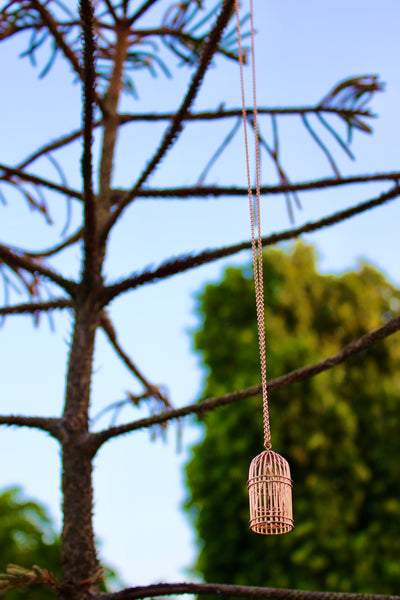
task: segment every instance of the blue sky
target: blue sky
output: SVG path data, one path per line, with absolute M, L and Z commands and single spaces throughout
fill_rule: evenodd
M 336 155 L 343 175 L 399 170 L 399 65 L 398 29 L 400 6 L 396 0 L 339 0 L 331 4 L 313 0 L 255 1 L 257 85 L 259 106 L 315 104 L 340 80 L 354 75 L 379 74 L 387 89 L 376 97 L 371 108 L 380 116 L 374 123 L 374 136 L 356 133 L 352 147 L 357 159 L 354 164 L 337 148 Z M 105 561 L 116 567 L 127 584 L 182 580 L 194 557 L 194 535 L 180 508 L 184 495 L 182 466 L 187 459 L 188 447 L 201 433 L 188 421 L 183 424 L 182 451 L 177 453 L 177 428 L 171 423 L 165 440 L 151 441 L 148 430 L 109 443 L 100 451 L 95 464 L 95 527 Z M 174 407 L 194 402 L 201 388 L 202 370 L 197 357 L 192 352 L 189 330 L 197 325 L 194 296 L 207 281 L 217 280 L 226 264 L 243 264 L 251 259 L 247 253 L 125 295 L 109 309 L 118 327 L 120 342 L 152 382 L 167 386 Z M 190 201 L 137 201 L 114 231 L 105 267 L 109 281 L 181 253 L 242 241 L 250 237 L 246 198 Z M 0 97 L 0 161 L 11 166 L 44 143 L 80 125 L 80 92 L 68 67 L 59 58 L 49 76 L 38 82 L 38 70 L 17 55 L 24 49 L 21 37 L 1 45 L 2 93 Z M 35 329 L 28 317 L 8 318 L 0 331 L 2 374 L 0 380 L 1 413 L 58 415 L 61 411 L 71 320 L 66 313 L 54 316 L 55 332 L 44 317 L 40 329 Z M 400 285 L 398 239 L 399 207 L 396 201 L 371 213 L 303 239 L 317 246 L 321 257 L 320 269 L 329 272 L 355 268 L 361 256 L 371 261 Z M 57 444 L 42 433 L 2 429 L 0 437 L 1 468 L 0 487 L 21 483 L 28 494 L 47 504 L 56 522 L 60 524 L 59 455 Z M 222 122 L 214 130 L 198 124 L 186 129 L 172 155 L 165 160 L 148 183 L 155 186 L 192 185 L 230 125 Z M 51 196 L 51 212 L 57 224 L 49 228 L 38 214 L 30 212 L 22 198 L 3 188 L 9 200 L 0 223 L 0 241 L 33 249 L 59 241 L 67 214 L 62 198 Z M 287 118 L 280 126 L 284 163 L 293 182 L 331 176 L 329 164 L 313 145 L 296 118 Z M 99 332 L 94 364 L 93 413 L 139 389 Z M 163 123 L 151 130 L 143 125 L 128 125 L 120 136 L 113 184 L 123 187 L 132 184 L 162 135 Z M 135 79 L 140 99 L 124 99 L 122 111 L 176 110 L 187 82 L 189 73 L 181 68 L 173 80 L 141 73 Z M 373 197 L 390 184 L 343 188 L 301 196 L 303 209 L 295 212 L 296 225 Z M 239 106 L 240 100 L 238 66 L 220 58 L 208 74 L 195 109 Z M 242 137 L 241 133 L 208 176 L 207 183 L 246 185 Z M 267 197 L 262 204 L 263 235 L 290 227 L 284 198 Z M 57 155 L 67 166 L 70 185 L 79 187 L 79 145 Z M 56 264 L 70 276 L 77 275 L 79 250 L 68 251 Z M 277 182 L 272 165 L 262 161 L 262 184 Z M 56 179 L 56 173 L 42 161 L 36 170 Z M 129 419 L 146 413 L 125 411 L 123 417 Z M 80 217 L 77 205 L 73 211 L 73 223 Z M 108 425 L 104 418 L 98 426 Z

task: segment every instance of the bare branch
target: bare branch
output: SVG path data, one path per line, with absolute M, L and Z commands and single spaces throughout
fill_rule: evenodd
M 214 26 L 210 32 L 204 45 L 199 62 L 198 68 L 193 77 L 187 93 L 180 107 L 174 117 L 169 128 L 167 130 L 158 149 L 144 170 L 133 188 L 120 203 L 113 213 L 103 233 L 104 236 L 107 236 L 112 227 L 128 204 L 136 197 L 137 193 L 148 178 L 164 157 L 167 152 L 176 141 L 182 129 L 182 122 L 189 109 L 197 95 L 207 70 L 215 53 L 223 32 L 232 15 L 233 4 L 233 0 L 224 0 L 218 17 Z
M 104 288 L 104 306 L 119 295 L 142 285 L 152 283 L 209 263 L 251 248 L 251 240 L 237 244 L 216 249 L 207 250 L 195 255 L 187 255 L 175 258 L 165 262 L 154 270 L 144 272 Z M 264 247 L 295 238 L 304 233 L 310 233 L 343 221 L 397 198 L 400 194 L 400 187 L 396 186 L 391 190 L 375 198 L 316 221 L 307 223 L 299 227 L 270 235 L 261 239 L 262 245 Z
M 18 168 L 22 169 L 24 168 L 39 158 L 49 153 L 54 150 L 61 148 L 78 139 L 82 136 L 83 132 L 82 129 L 79 129 L 61 137 L 58 139 L 51 142 L 40 148 L 35 152 L 27 157 L 23 162 L 19 164 Z M 97 121 L 94 125 L 94 127 L 98 127 L 102 125 L 102 121 Z
M 119 20 L 114 8 L 110 0 L 105 0 L 105 3 L 111 16 L 112 16 L 115 22 L 119 22 L 117 21 Z
M 262 386 L 258 385 L 218 397 L 209 399 L 177 409 L 170 410 L 158 415 L 138 420 L 134 422 L 107 429 L 91 435 L 91 446 L 94 453 L 107 441 L 118 436 L 140 429 L 147 428 L 175 419 L 194 414 L 201 414 L 238 401 L 261 394 Z M 321 361 L 293 371 L 268 382 L 267 386 L 269 392 L 286 387 L 290 384 L 306 380 L 322 372 L 330 369 L 363 351 L 396 332 L 400 329 L 400 315 L 389 320 L 386 324 L 351 342 L 335 354 Z
M 97 594 L 93 596 L 93 600 L 134 600 L 168 595 L 185 594 L 213 595 L 225 597 L 264 598 L 270 600 L 399 600 L 400 596 L 346 593 L 323 592 L 267 588 L 221 584 L 199 583 L 161 583 L 144 586 L 140 586 L 132 588 L 128 588 L 114 593 L 109 593 Z
M 129 24 L 130 26 L 137 20 L 154 4 L 159 0 L 147 0 L 132 16 L 129 20 Z
M 9 182 L 11 176 L 17 177 L 19 180 L 30 182 L 36 185 L 40 185 L 49 189 L 62 193 L 62 194 L 82 200 L 82 193 L 62 185 L 57 184 L 32 174 L 24 172 L 21 167 L 17 168 L 13 168 L 0 163 L 0 169 L 4 171 L 6 175 L 0 176 L 0 180 Z
M 282 194 L 295 191 L 311 191 L 347 185 L 372 182 L 373 181 L 392 181 L 396 183 L 400 181 L 400 172 L 390 172 L 368 175 L 358 175 L 339 178 L 326 178 L 312 181 L 265 186 L 261 186 L 260 191 L 261 195 L 273 195 Z M 201 198 L 227 196 L 231 197 L 248 196 L 248 189 L 243 187 L 205 186 L 195 186 L 190 186 L 170 188 L 147 188 L 139 191 L 137 197 L 140 198 L 178 198 L 182 199 L 189 198 Z M 114 190 L 114 203 L 117 203 L 122 196 L 126 193 L 126 190 Z
M 292 116 L 312 114 L 330 114 L 338 116 L 346 120 L 351 117 L 356 117 L 375 118 L 375 115 L 368 110 L 347 110 L 339 108 L 319 106 L 282 107 L 259 107 L 257 111 L 259 115 Z M 208 121 L 242 117 L 242 109 L 238 108 L 226 109 L 222 107 L 216 110 L 193 112 L 188 112 L 182 120 L 185 121 L 195 121 L 202 120 Z M 122 124 L 128 123 L 134 121 L 169 121 L 174 119 L 175 113 L 133 113 L 131 114 L 120 114 L 120 120 Z M 246 108 L 246 115 L 250 117 L 253 113 L 253 108 Z
M 183 41 L 190 42 L 193 47 L 200 47 L 204 41 L 204 37 L 196 37 L 180 29 L 176 29 L 166 26 L 148 29 L 133 29 L 131 33 L 141 38 L 152 36 L 169 37 L 173 37 Z M 238 58 L 237 53 L 233 51 L 228 51 L 221 47 L 217 47 L 216 51 L 227 58 L 237 60 Z M 172 50 L 176 52 L 173 47 L 169 46 Z M 178 54 L 182 57 L 182 54 Z
M 72 304 L 71 300 L 67 299 L 57 299 L 59 300 L 54 300 L 39 302 L 34 302 L 2 307 L 0 307 L 0 316 L 3 316 L 19 314 L 36 314 L 40 312 L 45 312 L 58 309 L 70 308 Z
M 32 258 L 43 258 L 52 256 L 56 254 L 66 248 L 69 247 L 77 242 L 82 239 L 83 228 L 81 228 L 68 238 L 59 244 L 51 248 L 45 250 L 34 252 L 25 252 L 26 255 Z
M 53 437 L 61 441 L 63 434 L 61 424 L 61 420 L 57 418 L 16 416 L 12 415 L 8 416 L 0 416 L 0 425 L 34 428 L 47 432 Z
M 13 268 L 20 268 L 35 275 L 40 275 L 43 277 L 52 281 L 61 287 L 70 294 L 74 295 L 77 285 L 75 282 L 66 279 L 53 270 L 45 266 L 38 261 L 31 258 L 25 255 L 20 255 L 14 252 L 4 245 L 0 244 L 0 261 L 2 261 Z
M 136 376 L 146 389 L 146 394 L 138 399 L 146 397 L 152 397 L 156 398 L 162 402 L 165 408 L 172 408 L 171 404 L 166 394 L 162 391 L 160 387 L 150 383 L 144 375 L 140 371 L 127 354 L 123 350 L 118 341 L 115 329 L 110 319 L 104 310 L 101 320 L 101 326 L 103 330 L 117 354 L 129 370 Z
M 280 115 L 284 116 L 310 114 L 329 114 L 336 115 L 346 120 L 353 118 L 376 118 L 369 110 L 355 110 L 353 111 L 328 107 L 314 106 L 316 107 L 300 107 L 272 108 L 262 107 L 258 108 L 258 115 Z M 78 139 L 84 134 L 81 128 L 68 134 L 44 146 L 28 157 L 24 162 L 19 165 L 19 168 L 23 168 L 41 156 L 51 151 L 61 148 Z M 210 121 L 230 118 L 241 117 L 242 113 L 242 109 L 233 109 L 225 110 L 221 108 L 215 111 L 206 111 L 195 113 L 187 112 L 181 121 Z M 121 126 L 136 121 L 142 122 L 171 121 L 174 119 L 176 113 L 153 113 L 121 114 L 117 117 Z M 98 120 L 94 122 L 93 127 L 96 128 L 103 126 L 103 120 Z M 249 107 L 246 111 L 248 115 L 252 114 L 253 109 Z

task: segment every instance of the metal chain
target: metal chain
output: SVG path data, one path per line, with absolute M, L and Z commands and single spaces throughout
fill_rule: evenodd
M 256 193 L 256 201 L 254 206 L 250 170 L 250 164 L 247 129 L 247 115 L 245 99 L 243 67 L 244 61 L 240 28 L 239 5 L 239 0 L 235 0 L 235 9 L 237 24 L 239 58 L 242 106 L 247 176 L 252 245 L 253 266 L 255 287 L 258 334 L 262 382 L 263 413 L 264 431 L 264 446 L 268 451 L 271 447 L 271 439 L 269 418 L 266 363 L 265 327 L 264 320 L 263 268 L 262 253 L 260 198 L 260 165 L 257 114 L 256 85 L 254 39 L 253 0 L 250 0 L 251 46 L 253 97 L 253 123 L 255 147 Z M 257 242 L 255 236 L 256 222 L 257 224 Z

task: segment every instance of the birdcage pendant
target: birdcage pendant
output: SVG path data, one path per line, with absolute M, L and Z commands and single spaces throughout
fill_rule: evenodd
M 239 7 L 239 0 L 235 0 L 235 8 L 237 27 L 238 53 L 241 85 L 243 128 L 244 132 L 251 234 L 251 243 L 253 263 L 258 335 L 261 367 L 264 433 L 264 451 L 253 459 L 250 466 L 248 483 L 250 508 L 250 529 L 257 533 L 267 535 L 277 535 L 290 532 L 294 527 L 292 505 L 292 482 L 288 463 L 283 457 L 271 450 L 271 439 L 269 418 L 266 364 L 263 277 L 263 247 L 261 227 L 260 208 L 261 189 L 260 184 L 259 136 L 257 122 L 257 111 L 255 69 L 253 2 L 250 0 L 251 46 L 251 52 L 253 100 L 253 116 L 255 169 L 256 175 L 255 202 L 253 198 L 247 128 L 247 111 L 246 107 L 243 70 L 244 58 L 241 39 Z
M 271 450 L 266 450 L 253 459 L 250 466 L 248 483 L 250 510 L 250 527 L 253 532 L 266 535 L 277 535 L 290 532 L 294 527 L 292 505 L 292 482 L 288 462 L 281 456 Z

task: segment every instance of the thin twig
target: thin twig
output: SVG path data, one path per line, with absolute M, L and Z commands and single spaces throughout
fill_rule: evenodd
M 341 176 L 337 166 L 334 160 L 332 155 L 326 146 L 319 137 L 311 126 L 305 114 L 303 114 L 302 117 L 303 122 L 307 130 L 311 136 L 324 153 L 328 160 L 337 178 L 341 178 Z
M 22 304 L 0 307 L 0 316 L 22 314 L 36 314 L 40 312 L 45 312 L 58 309 L 70 308 L 72 304 L 71 300 L 67 299 L 60 299 L 56 300 L 46 301 L 40 302 L 22 303 Z
M 25 255 L 19 255 L 15 253 L 7 247 L 1 244 L 0 245 L 0 259 L 6 264 L 12 267 L 19 267 L 34 275 L 40 275 L 47 279 L 54 282 L 70 294 L 73 295 L 75 292 L 77 284 L 71 280 L 66 279 L 55 271 L 43 265 L 39 262 Z
M 235 254 L 244 250 L 251 248 L 251 240 L 215 249 L 206 250 L 198 254 L 181 256 L 165 262 L 152 271 L 146 271 L 104 288 L 103 302 L 105 306 L 119 295 L 140 286 L 173 276 Z M 261 238 L 262 246 L 264 247 L 295 238 L 305 233 L 310 233 L 338 223 L 384 204 L 400 196 L 400 187 L 396 187 L 374 199 L 363 202 L 351 208 L 340 211 L 316 221 L 307 223 L 299 227 L 274 234 Z
M 17 168 L 22 169 L 24 168 L 42 156 L 43 156 L 54 150 L 61 148 L 78 139 L 82 136 L 83 132 L 82 129 L 73 131 L 69 134 L 63 136 L 54 141 L 44 145 L 32 154 L 27 157 L 23 162 L 19 164 Z M 94 127 L 100 127 L 102 124 L 102 120 L 94 122 Z
M 343 118 L 360 117 L 375 118 L 374 114 L 367 110 L 357 111 L 352 111 L 335 108 L 324 108 L 320 106 L 313 107 L 298 107 L 276 108 L 261 107 L 257 110 L 259 115 L 280 115 L 284 116 L 308 114 L 322 114 L 326 113 L 336 115 Z M 59 139 L 47 144 L 25 159 L 18 167 L 23 168 L 41 156 L 53 150 L 61 148 L 78 139 L 83 135 L 82 129 L 79 129 L 59 138 Z M 206 111 L 195 113 L 188 112 L 182 119 L 182 121 L 196 121 L 200 120 L 209 121 L 230 118 L 240 117 L 242 113 L 241 109 L 233 109 L 225 110 L 221 108 L 214 111 Z M 151 113 L 120 114 L 118 118 L 120 126 L 136 121 L 148 122 L 159 121 L 172 121 L 177 113 L 156 113 Z M 103 126 L 103 120 L 101 119 L 94 122 L 93 127 L 96 128 Z M 252 111 L 250 108 L 245 110 L 250 115 Z
M 170 410 L 158 415 L 138 420 L 134 422 L 107 429 L 91 435 L 91 448 L 94 453 L 107 441 L 118 436 L 140 429 L 148 428 L 171 420 L 194 414 L 202 414 L 218 407 L 234 403 L 250 397 L 260 395 L 262 390 L 261 385 L 257 385 L 252 387 L 218 397 L 209 399 L 177 409 Z M 295 370 L 268 382 L 268 392 L 283 388 L 293 383 L 306 380 L 324 371 L 328 370 L 345 361 L 351 357 L 369 348 L 380 341 L 400 330 L 400 315 L 389 320 L 385 325 L 370 332 L 351 342 L 335 354 L 319 362 Z
M 62 34 L 58 28 L 57 23 L 52 15 L 42 3 L 38 0 L 30 0 L 33 7 L 37 10 L 41 17 L 43 22 L 53 37 L 57 45 L 62 51 L 64 55 L 68 60 L 77 74 L 82 80 L 82 69 L 80 64 L 78 58 L 69 45 L 66 43 Z
M 5 175 L 0 176 L 0 180 L 12 183 L 9 178 L 13 176 L 25 181 L 31 182 L 36 185 L 40 185 L 47 188 L 61 193 L 70 197 L 73 197 L 81 200 L 83 198 L 81 193 L 66 186 L 57 184 L 35 175 L 24 172 L 21 167 L 13 168 L 0 163 L 0 169 L 4 171 Z
M 109 12 L 112 16 L 114 20 L 114 21 L 116 24 L 119 20 L 118 16 L 115 11 L 114 7 L 111 2 L 110 0 L 105 0 L 105 3 L 107 7 Z
M 130 17 L 129 22 L 130 26 L 146 12 L 151 6 L 155 4 L 158 0 L 148 0 Z
M 208 173 L 219 157 L 232 140 L 240 127 L 241 123 L 240 117 L 239 118 L 217 149 L 207 163 L 205 167 L 200 175 L 198 180 L 195 186 L 201 186 L 203 182 L 206 178 Z
M 353 116 L 372 118 L 376 116 L 368 110 L 349 110 L 331 107 L 323 107 L 319 106 L 282 107 L 258 107 L 258 115 L 294 116 L 306 114 L 331 114 L 346 118 Z M 241 117 L 243 109 L 237 108 L 228 109 L 220 108 L 216 110 L 202 111 L 193 113 L 189 111 L 182 120 L 187 121 L 205 120 L 207 121 Z M 134 113 L 130 114 L 120 114 L 119 118 L 122 124 L 134 121 L 171 121 L 174 117 L 176 113 Z M 246 115 L 251 117 L 253 108 L 246 108 Z
M 59 244 L 51 248 L 40 251 L 33 252 L 23 251 L 26 255 L 32 258 L 44 258 L 52 256 L 56 254 L 66 248 L 71 246 L 77 242 L 82 239 L 83 228 L 81 228 L 68 238 Z
M 215 595 L 219 597 L 237 597 L 273 600 L 400 600 L 400 596 L 366 594 L 344 593 L 309 591 L 242 586 L 222 584 L 198 583 L 183 583 L 162 583 L 125 589 L 117 592 L 92 595 L 93 600 L 135 600 L 160 596 L 189 594 L 194 595 Z
M 400 181 L 400 172 L 389 172 L 370 175 L 358 175 L 339 178 L 325 178 L 318 180 L 309 181 L 290 184 L 266 185 L 260 187 L 260 193 L 263 195 L 273 195 L 296 191 L 311 191 L 347 185 L 362 183 L 367 183 L 373 181 L 392 181 L 396 183 Z M 247 188 L 242 187 L 208 186 L 184 186 L 186 187 L 163 188 L 147 188 L 138 192 L 138 198 L 160 198 L 164 199 L 177 198 L 181 199 L 192 198 L 201 198 L 227 196 L 232 197 L 247 196 L 248 192 Z M 126 190 L 114 190 L 114 203 L 118 202 L 120 198 L 126 193 Z

